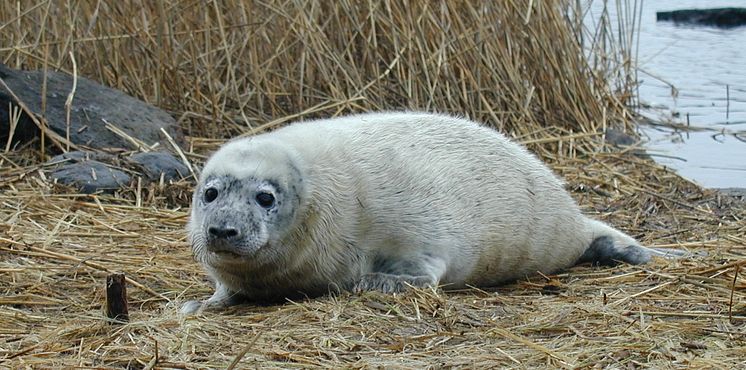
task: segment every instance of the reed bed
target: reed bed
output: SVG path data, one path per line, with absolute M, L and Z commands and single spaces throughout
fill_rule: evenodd
M 73 57 L 79 74 L 120 89 L 172 112 L 188 134 L 187 156 L 197 168 L 225 138 L 269 130 L 292 121 L 359 111 L 403 109 L 427 110 L 466 115 L 497 128 L 529 146 L 567 180 L 569 190 L 586 212 L 617 226 L 651 246 L 679 248 L 699 253 L 694 257 L 612 268 L 581 266 L 550 276 L 532 276 L 502 287 L 451 292 L 427 289 L 396 294 L 344 294 L 276 305 L 243 305 L 226 311 L 187 317 L 178 314 L 179 303 L 208 296 L 212 287 L 191 257 L 184 231 L 193 179 L 170 184 L 136 184 L 113 195 L 86 195 L 46 182 L 41 163 L 49 154 L 38 141 L 16 145 L 0 155 L 0 366 L 11 368 L 245 368 L 374 367 L 637 368 L 733 368 L 746 365 L 746 283 L 742 269 L 746 263 L 746 202 L 695 185 L 629 150 L 606 145 L 602 131 L 610 126 L 632 132 L 634 71 L 630 51 L 635 14 L 616 35 L 607 20 L 589 31 L 580 19 L 588 8 L 578 2 L 468 1 L 449 2 L 275 1 L 36 1 L 0 3 L 0 61 L 15 68 L 71 71 Z M 103 315 L 105 277 L 116 271 L 127 275 L 131 318 L 128 324 L 114 324 Z

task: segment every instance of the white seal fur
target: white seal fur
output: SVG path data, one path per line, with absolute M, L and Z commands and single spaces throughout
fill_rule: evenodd
M 375 289 L 394 293 L 409 284 L 416 286 L 441 285 L 450 288 L 490 286 L 541 272 L 552 273 L 582 261 L 609 265 L 621 261 L 634 264 L 645 263 L 657 251 L 640 246 L 633 238 L 599 221 L 584 216 L 558 179 L 539 159 L 498 132 L 464 119 L 425 113 L 372 113 L 294 124 L 264 135 L 230 141 L 207 161 L 194 194 L 188 231 L 194 257 L 216 281 L 216 293 L 204 302 L 190 301 L 181 308 L 184 313 L 207 307 L 222 307 L 246 300 L 269 300 L 300 295 L 314 296 L 341 289 L 358 291 Z

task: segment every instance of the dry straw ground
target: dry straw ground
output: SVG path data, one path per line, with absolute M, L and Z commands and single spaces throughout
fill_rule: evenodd
M 208 296 L 211 285 L 192 260 L 182 230 L 186 221 L 190 183 L 136 186 L 115 195 L 85 196 L 45 182 L 40 172 L 43 153 L 37 141 L 0 154 L 0 366 L 11 368 L 105 367 L 152 368 L 297 367 L 395 367 L 732 368 L 746 365 L 746 280 L 743 271 L 746 237 L 746 208 L 743 201 L 701 189 L 645 159 L 608 147 L 598 132 L 609 126 L 631 130 L 629 104 L 634 72 L 627 50 L 633 50 L 634 1 L 619 4 L 627 15 L 618 35 L 604 22 L 584 33 L 577 16 L 586 8 L 573 1 L 568 8 L 551 1 L 450 2 L 245 0 L 71 1 L 31 0 L 0 3 L 0 60 L 13 67 L 71 70 L 74 56 L 79 74 L 118 88 L 173 112 L 190 136 L 189 159 L 196 165 L 226 137 L 272 128 L 295 119 L 357 111 L 406 108 L 461 113 L 498 128 L 530 146 L 568 180 L 568 186 L 585 211 L 622 228 L 649 245 L 705 252 L 707 256 L 612 268 L 577 267 L 555 276 L 535 276 L 497 289 L 451 292 L 424 290 L 389 296 L 375 293 L 322 298 L 271 306 L 246 305 L 224 312 L 184 318 L 176 313 L 180 301 Z M 115 270 L 128 274 L 131 323 L 112 326 L 102 315 L 104 277 Z

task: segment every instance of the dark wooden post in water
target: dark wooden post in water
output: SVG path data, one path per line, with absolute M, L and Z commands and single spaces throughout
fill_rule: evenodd
M 671 21 L 676 23 L 711 26 L 723 28 L 730 28 L 746 26 L 746 8 L 737 8 L 734 7 L 730 8 L 696 9 L 690 9 L 656 12 L 656 21 Z
M 106 285 L 106 316 L 118 323 L 124 323 L 129 321 L 126 288 L 125 274 L 112 274 L 107 276 Z

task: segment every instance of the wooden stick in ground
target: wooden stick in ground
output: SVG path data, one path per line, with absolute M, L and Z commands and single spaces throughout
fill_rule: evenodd
M 114 320 L 113 323 L 125 323 L 129 321 L 125 275 L 120 273 L 107 275 L 106 284 L 106 316 L 109 318 Z

